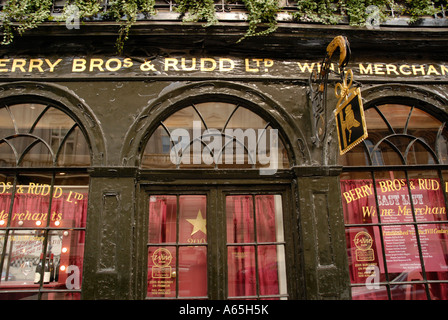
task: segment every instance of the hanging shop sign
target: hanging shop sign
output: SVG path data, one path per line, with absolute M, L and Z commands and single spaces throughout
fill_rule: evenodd
M 346 75 L 342 82 L 337 84 L 335 88 L 335 93 L 339 100 L 336 107 L 335 114 L 336 125 L 339 142 L 339 150 L 341 155 L 347 152 L 353 148 L 368 137 L 367 129 L 361 96 L 361 92 L 359 88 L 351 88 L 353 79 L 353 73 L 351 69 L 346 72 Z M 350 78 L 350 82 L 346 83 L 348 78 Z
M 360 89 L 352 86 L 354 77 L 352 69 L 344 70 L 348 64 L 351 52 L 348 40 L 343 36 L 337 36 L 331 41 L 326 50 L 326 54 L 323 60 L 321 69 L 311 72 L 309 80 L 308 94 L 311 104 L 312 135 L 311 139 L 314 144 L 318 146 L 322 143 L 326 135 L 327 119 L 327 92 L 328 80 L 331 73 L 335 74 L 341 78 L 341 82 L 338 82 L 335 87 L 335 95 L 339 99 L 336 105 L 335 117 L 337 128 L 340 154 L 344 154 L 362 141 L 367 138 L 367 130 L 364 115 Z M 338 72 L 332 69 L 331 59 L 336 51 L 339 51 L 339 55 Z

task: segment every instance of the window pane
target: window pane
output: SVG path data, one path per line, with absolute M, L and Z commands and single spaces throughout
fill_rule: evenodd
M 424 111 L 417 108 L 413 108 L 409 106 L 394 104 L 387 104 L 376 107 L 365 110 L 366 121 L 370 137 L 366 140 L 373 160 L 373 165 L 401 165 L 403 161 L 400 156 L 400 152 L 404 158 L 405 163 L 409 165 L 416 164 L 428 164 L 445 163 L 447 156 L 447 138 L 448 134 L 446 129 L 440 131 L 443 126 L 442 122 Z M 351 152 L 339 158 L 342 165 L 370 165 L 368 161 L 362 162 L 362 147 L 357 147 Z M 437 154 L 438 160 L 432 156 L 432 152 Z M 383 117 L 379 116 L 381 111 Z
M 24 230 L 15 230 L 10 232 L 5 250 L 5 258 L 2 273 L 2 280 L 0 284 L 1 290 L 5 289 L 14 290 L 23 286 L 38 288 L 38 285 L 34 286 L 35 276 L 35 270 L 41 254 L 44 238 L 44 231 Z
M 50 207 L 51 190 L 52 180 L 52 174 L 41 174 L 36 172 L 36 173 L 23 174 L 18 175 L 14 198 L 14 202 L 12 212 L 10 226 L 13 227 L 38 228 L 47 226 L 48 214 Z M 50 220 L 52 216 L 56 220 L 56 216 L 50 214 Z
M 377 222 L 377 213 L 375 193 L 373 182 L 369 173 L 363 174 L 352 173 L 347 175 L 342 179 L 340 180 L 342 201 L 344 216 L 346 224 L 374 223 Z
M 60 151 L 56 154 L 57 160 L 57 165 L 62 167 L 83 166 L 90 166 L 90 149 L 87 143 L 87 141 L 84 137 L 81 129 L 77 126 L 74 130 L 69 132 L 65 129 L 53 129 L 52 134 L 53 137 L 52 140 L 55 145 L 60 149 L 55 149 L 55 154 L 58 150 Z M 67 137 L 64 135 L 67 134 Z
M 409 146 L 408 144 L 409 149 L 407 152 L 406 160 L 406 164 L 410 165 L 423 164 L 435 164 L 437 163 L 437 159 L 433 157 L 429 151 L 428 151 L 423 142 L 417 141 L 413 143 L 411 142 Z
M 172 129 L 181 128 L 192 129 L 192 125 L 194 121 L 198 121 L 201 122 L 201 120 L 199 116 L 196 112 L 193 107 L 189 106 L 187 107 L 182 109 L 171 115 L 165 120 L 164 121 L 164 125 L 171 130 Z M 202 127 L 202 122 L 201 125 Z
M 149 202 L 150 207 L 149 214 L 149 230 L 148 243 L 176 243 L 176 228 L 177 206 L 177 200 L 176 196 L 151 196 Z
M 207 102 L 205 103 L 196 104 L 195 106 L 201 115 L 205 122 L 209 128 L 215 128 L 219 130 L 225 129 L 223 128 L 229 118 L 236 109 L 236 113 L 240 111 L 240 109 L 247 110 L 243 108 L 237 108 L 237 106 L 233 104 L 220 102 Z
M 5 175 L 1 174 L 0 175 L 0 228 L 4 228 L 8 225 L 8 221 L 11 215 L 9 215 L 11 202 L 12 192 L 14 181 L 14 179 Z
M 203 246 L 187 246 L 189 247 L 179 247 L 179 265 L 178 269 L 179 293 L 179 297 L 207 297 L 207 247 Z
M 50 289 L 81 290 L 85 240 L 85 231 L 73 230 L 59 230 L 57 231 L 50 231 L 48 241 L 47 257 L 53 261 L 54 269 L 54 274 L 51 276 L 49 284 L 44 284 L 44 287 Z
M 236 129 L 241 128 L 245 128 L 262 129 L 266 126 L 267 122 L 258 115 L 246 108 L 240 107 L 235 111 L 226 128 Z
M 441 121 L 420 109 L 416 108 L 412 109 L 412 114 L 409 120 L 408 129 L 407 133 L 413 136 L 421 138 L 434 150 L 435 150 L 437 136 L 439 129 L 442 125 Z
M 442 164 L 447 164 L 448 162 L 448 134 L 447 130 L 443 130 L 443 132 L 439 139 L 436 142 L 436 146 L 435 150 L 438 152 L 437 157 L 438 155 L 439 163 Z
M 23 139 L 26 143 L 30 142 L 29 145 L 23 145 L 28 148 L 23 150 L 21 155 L 22 157 L 19 161 L 19 166 L 24 167 L 52 167 L 53 165 L 54 157 L 49 148 L 41 141 L 37 140 Z M 14 142 L 21 139 L 16 138 Z
M 254 296 L 257 294 L 256 287 L 256 278 L 255 251 L 253 246 L 239 246 L 233 247 L 228 247 L 228 293 L 229 297 L 246 296 Z
M 178 196 L 160 195 L 154 195 L 149 198 L 150 203 L 148 241 L 148 272 L 147 297 L 152 298 L 177 297 L 207 297 L 207 255 L 206 196 L 200 195 L 184 195 Z M 156 245 L 165 243 L 177 244 L 177 246 L 162 247 Z
M 430 286 L 430 294 L 431 300 L 447 300 L 448 298 L 448 283 L 432 283 L 428 286 Z M 438 280 L 448 281 L 448 277 L 446 273 L 438 273 Z
M 230 196 L 226 197 L 227 229 L 227 243 L 243 243 L 254 242 L 254 234 L 253 201 L 253 197 L 249 195 L 244 195 L 240 196 Z
M 147 288 L 147 297 L 153 297 L 157 298 L 166 297 L 176 297 L 176 247 L 148 247 L 148 265 Z
M 286 294 L 286 280 L 285 259 L 284 246 L 267 245 L 267 246 L 258 246 L 258 269 L 260 293 L 262 295 L 271 295 Z
M 423 284 L 409 284 L 407 285 L 397 285 L 392 287 L 391 290 L 391 294 L 392 300 L 427 300 L 426 290 L 425 289 L 425 285 Z M 419 279 L 422 280 L 421 278 L 416 278 L 415 280 Z
M 15 227 L 26 227 L 31 228 L 47 226 L 48 218 L 50 223 L 49 227 L 86 227 L 86 222 L 88 195 L 88 175 L 74 175 L 62 173 L 58 173 L 55 180 L 56 184 L 52 187 L 52 180 L 51 175 L 47 175 L 35 173 L 31 173 L 26 175 L 19 175 L 18 182 L 15 192 L 13 211 L 11 218 L 10 226 Z M 12 184 L 7 183 L 0 191 L 0 207 L 6 214 L 9 210 L 9 205 L 12 188 Z M 51 210 L 50 205 L 51 191 L 53 194 L 51 201 Z
M 14 153 L 13 148 L 8 143 L 4 141 L 0 141 L 0 167 L 12 167 L 17 165 L 17 160 L 18 160 L 15 154 Z
M 147 143 L 141 162 L 142 167 L 149 168 L 220 168 L 224 169 L 261 168 L 268 170 L 275 170 L 289 167 L 289 162 L 287 151 L 277 130 L 257 114 L 246 108 L 234 104 L 215 102 L 205 102 L 186 107 L 176 112 L 163 121 L 161 125 L 153 133 Z
M 367 151 L 364 143 L 367 143 L 370 149 L 373 148 L 373 144 L 371 140 L 365 140 L 365 142 L 359 144 L 352 149 L 351 148 L 349 156 L 345 155 L 344 156 L 340 156 L 338 159 L 339 164 L 343 166 L 363 166 L 367 164 L 369 164 L 369 160 Z
M 372 150 L 373 153 L 379 152 L 381 155 L 383 163 L 381 164 L 386 165 L 405 165 L 405 160 L 399 148 L 393 144 L 393 142 L 392 142 L 388 140 L 382 142 L 373 149 Z M 402 140 L 398 139 L 395 139 L 396 141 L 394 142 L 398 142 Z
M 386 112 L 387 115 L 388 110 L 379 108 L 381 110 L 379 111 L 375 108 L 370 108 L 365 110 L 365 116 L 368 122 L 369 135 L 370 137 L 370 131 L 374 132 L 374 137 L 381 136 L 385 136 L 391 133 L 390 130 L 388 126 L 388 121 L 383 119 L 381 115 L 382 112 Z M 375 138 L 374 141 L 378 141 Z
M 448 248 L 448 224 L 423 224 L 418 226 L 418 230 L 420 238 L 425 268 L 425 272 L 444 273 L 448 272 L 448 265 L 447 263 L 448 257 L 446 253 Z
M 377 227 L 366 227 L 354 227 L 346 228 L 347 253 L 348 253 L 351 283 L 361 284 L 365 284 L 366 289 L 372 290 L 371 285 L 385 280 L 385 272 L 383 260 L 383 253 L 380 234 L 380 229 Z M 363 292 L 363 294 L 368 292 Z
M 36 135 L 41 137 L 49 141 L 51 146 L 53 146 L 53 149 L 56 153 L 56 149 L 61 143 L 63 136 L 61 133 L 66 132 L 75 124 L 74 120 L 70 117 L 64 112 L 51 106 L 39 120 L 32 132 Z M 14 105 L 11 109 L 15 108 Z
M 86 166 L 90 165 L 90 150 L 84 135 L 73 119 L 65 113 L 57 108 L 39 104 L 18 104 L 7 107 L 0 108 L 0 139 L 4 139 L 8 142 L 3 141 L 0 146 L 1 161 L 0 166 L 45 167 L 51 167 L 57 164 L 61 166 Z M 16 150 L 17 154 L 15 155 L 13 150 Z
M 19 291 L 15 292 L 1 293 L 0 291 L 0 300 L 38 300 L 38 292 L 30 292 L 25 288 L 23 288 L 22 292 Z
M 81 293 L 77 292 L 60 292 L 54 291 L 56 292 L 46 293 L 42 293 L 41 300 L 81 300 Z
M 88 202 L 89 176 L 85 174 L 73 174 L 62 172 L 58 172 L 55 176 L 55 184 L 52 202 L 50 227 L 68 228 L 70 227 L 79 228 L 85 228 L 86 226 Z
M 50 231 L 48 237 L 48 246 L 46 255 L 44 260 L 43 251 L 43 243 L 45 236 L 45 231 L 25 230 L 15 230 L 10 232 L 8 241 L 0 286 L 1 290 L 27 290 L 31 293 L 15 293 L 8 297 L 4 295 L 3 298 L 23 299 L 36 296 L 33 291 L 37 292 L 42 284 L 45 289 L 50 290 L 81 290 L 85 235 L 85 231 L 70 230 Z M 63 294 L 55 295 L 50 293 L 47 298 L 63 297 Z M 40 270 L 39 265 L 45 267 Z
M 257 234 L 258 242 L 280 242 L 284 241 L 283 230 L 283 222 L 282 199 L 280 195 L 255 195 Z
M 410 190 L 411 192 L 417 220 L 423 222 L 428 221 L 432 222 L 437 221 L 447 220 L 444 194 L 446 191 L 445 187 L 440 179 L 437 171 L 428 171 L 408 171 L 408 175 L 410 180 L 411 186 Z M 407 204 L 407 208 L 410 208 L 410 201 L 406 201 L 402 204 Z
M 413 216 L 410 203 L 409 191 L 413 188 L 414 183 L 412 180 L 408 182 L 404 173 L 400 171 L 386 171 L 376 174 L 377 180 L 376 188 L 378 200 L 378 209 L 382 223 L 395 225 L 384 226 L 382 230 L 384 238 L 385 251 L 389 273 L 396 273 L 416 271 L 421 272 L 421 267 L 417 243 L 417 239 L 415 235 L 415 226 L 408 224 L 404 224 L 414 222 Z
M 353 300 L 389 300 L 388 296 L 387 287 L 385 286 L 380 285 L 376 286 L 372 285 L 371 287 L 361 286 L 354 286 L 351 291 Z
M 19 133 L 30 133 L 36 120 L 47 107 L 47 105 L 38 104 L 30 103 L 25 104 L 17 104 L 9 106 L 9 110 L 10 110 L 15 123 L 18 129 Z M 9 118 L 5 118 L 6 122 Z
M 9 109 L 9 108 L 4 107 L 6 108 L 0 108 L 0 137 L 4 138 L 13 135 L 17 133 L 15 128 L 13 119 L 10 114 Z
M 163 126 L 159 126 L 156 130 L 151 136 L 146 146 L 142 159 L 142 167 L 149 168 L 171 169 L 175 169 L 177 161 L 172 161 L 170 157 L 170 151 L 173 147 L 173 143 L 172 143 L 168 134 Z
M 238 297 L 249 296 L 253 297 L 266 296 L 272 296 L 277 299 L 280 295 L 287 295 L 286 274 L 286 266 L 284 245 L 275 244 L 284 241 L 282 201 L 281 195 L 240 195 L 226 197 L 227 231 L 228 255 L 228 297 Z M 255 243 L 255 246 L 243 245 L 235 246 L 236 243 Z M 253 209 L 254 201 L 256 214 L 255 218 Z
M 378 107 L 378 108 L 385 117 L 387 122 L 389 123 L 392 128 L 394 128 L 395 132 L 402 133 L 404 132 L 409 115 L 412 111 L 412 108 L 410 106 L 395 104 L 386 104 Z
M 1 294 L 1 298 L 8 299 L 79 299 L 81 289 L 89 181 L 89 176 L 84 173 L 75 173 L 36 170 L 21 172 L 10 176 L 0 175 L 0 228 L 4 228 L 3 241 L 7 235 L 6 241 L 7 245 L 0 248 L 4 258 L 2 262 L 5 277 L 0 283 L 0 289 L 11 291 L 7 294 Z M 1 166 L 44 167 L 56 167 L 56 161 L 65 166 L 71 166 L 90 163 L 90 154 L 85 137 L 73 119 L 61 110 L 47 105 L 28 103 L 0 107 L 0 139 L 3 139 L 0 148 Z M 84 150 L 76 149 L 76 145 L 84 145 Z M 47 292 L 38 294 L 43 287 Z M 78 161 L 79 156 L 83 161 Z
M 365 161 L 367 179 L 360 173 L 346 172 L 341 175 L 341 188 L 345 222 L 351 226 L 346 226 L 346 234 L 351 276 L 353 299 L 410 299 L 415 300 L 428 299 L 427 294 L 436 299 L 447 299 L 447 239 L 446 186 L 446 171 L 441 179 L 440 172 L 435 170 L 413 169 L 418 165 L 435 165 L 445 162 L 447 150 L 447 132 L 439 120 L 420 109 L 402 105 L 388 104 L 366 110 L 367 126 L 369 130 L 369 139 L 366 143 L 374 166 L 389 165 L 401 166 L 401 171 L 375 171 L 374 176 L 370 178 L 369 161 Z M 354 163 L 352 156 L 359 159 L 359 155 L 348 152 L 340 162 L 349 165 Z M 372 185 L 376 183 L 373 196 L 364 194 Z M 386 286 L 371 286 L 372 281 L 386 283 Z M 381 241 L 384 245 L 384 259 L 382 251 Z M 371 247 L 362 250 L 362 245 Z M 357 214 L 362 212 L 362 219 Z M 422 284 L 412 282 L 422 281 Z
M 179 243 L 203 244 L 207 242 L 206 215 L 207 217 L 206 206 L 206 196 L 187 195 L 189 196 L 179 196 L 179 204 L 180 208 L 179 215 Z

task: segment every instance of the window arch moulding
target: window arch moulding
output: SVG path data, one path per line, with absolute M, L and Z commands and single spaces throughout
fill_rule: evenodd
M 399 85 L 384 85 L 367 89 L 363 94 L 365 101 L 365 113 L 369 138 L 339 158 L 343 170 L 340 176 L 341 200 L 344 217 L 347 250 L 352 291 L 352 299 L 363 300 L 387 299 L 391 300 L 438 299 L 447 299 L 447 278 L 446 243 L 446 190 L 448 155 L 448 131 L 446 125 L 448 118 L 445 108 L 447 104 L 442 94 L 421 88 Z M 365 277 L 371 268 L 376 269 L 375 282 L 378 290 L 365 291 Z M 359 238 L 368 239 L 371 250 L 358 250 Z M 361 257 L 360 253 L 367 253 L 372 255 Z M 418 286 L 414 285 L 416 280 L 422 281 Z M 369 268 L 360 268 L 361 263 Z M 356 192 L 365 190 L 364 194 Z M 396 286 L 399 281 L 402 285 Z
M 48 90 L 51 86 L 38 86 L 29 83 L 0 86 L 0 97 L 0 183 L 2 187 L 0 191 L 0 240 L 1 244 L 0 257 L 0 268 L 6 274 L 0 281 L 0 299 L 16 300 L 21 299 L 55 300 L 70 299 L 80 299 L 83 273 L 90 177 L 88 171 L 92 163 L 92 149 L 89 142 L 95 139 L 87 135 L 97 128 L 92 123 L 88 124 L 79 109 L 86 110 L 81 101 L 72 100 L 76 105 L 68 103 L 67 95 L 57 98 L 56 89 Z M 37 267 L 46 261 L 55 266 L 51 273 Z
M 369 133 L 369 137 L 345 156 L 340 157 L 341 165 L 350 167 L 357 166 L 397 166 L 430 165 L 448 164 L 447 152 L 448 148 L 448 131 L 444 119 L 439 119 L 417 107 L 410 105 L 390 103 L 370 106 L 365 111 Z
M 373 114 L 374 112 L 372 108 L 384 105 L 396 106 L 405 105 L 413 110 L 410 114 L 411 109 L 403 110 L 405 115 L 401 115 L 406 118 L 411 115 L 413 120 L 418 118 L 417 113 L 425 112 L 433 119 L 440 121 L 440 125 L 448 121 L 448 115 L 444 107 L 448 105 L 448 100 L 443 95 L 435 89 L 425 88 L 415 86 L 398 84 L 388 84 L 384 85 L 370 86 L 366 85 L 362 92 L 364 108 L 368 119 L 369 113 Z M 328 142 L 325 146 L 327 150 L 323 152 L 328 155 L 328 161 L 339 165 L 348 166 L 343 162 L 347 157 L 339 155 L 337 145 L 332 138 L 335 133 L 329 136 Z M 411 144 L 410 148 L 422 148 L 432 153 L 436 151 L 433 145 L 432 151 L 428 149 L 424 139 L 416 139 L 415 133 L 407 131 L 405 135 Z M 369 136 L 366 140 L 355 148 L 354 152 L 359 152 L 359 148 L 375 148 L 372 144 L 371 138 L 378 139 L 379 136 L 372 129 L 372 124 L 367 123 L 367 129 Z M 390 134 L 398 133 L 402 134 L 406 119 L 401 119 L 401 129 L 393 131 L 390 127 L 387 136 L 381 136 L 382 142 L 382 146 L 386 148 L 391 143 Z M 379 151 L 377 146 L 373 153 L 372 165 L 378 161 L 375 157 Z M 335 124 L 333 120 L 331 132 L 336 132 Z M 374 126 L 379 125 L 378 121 L 384 121 L 376 119 Z M 390 110 L 385 112 L 386 116 L 390 114 Z M 413 126 L 412 122 L 408 124 L 408 128 Z M 405 165 L 402 160 L 399 165 Z M 410 159 L 406 163 L 411 164 Z M 362 165 L 367 165 L 367 161 L 363 164 Z M 385 121 L 382 125 L 386 126 Z M 361 165 L 361 163 L 357 163 L 356 165 Z
M 81 131 L 86 140 L 86 144 L 89 146 L 90 166 L 103 166 L 107 161 L 106 150 L 103 131 L 96 117 L 90 107 L 79 97 L 75 93 L 64 87 L 56 84 L 52 84 L 29 82 L 14 82 L 0 85 L 0 103 L 2 107 L 28 103 L 34 104 L 36 108 L 40 108 L 44 119 L 52 113 L 66 114 L 73 122 L 74 127 L 69 129 L 76 131 Z M 35 144 L 45 145 L 48 148 L 44 141 L 41 140 Z M 46 111 L 37 105 L 49 107 Z M 21 134 L 31 134 L 23 131 Z
M 239 109 L 245 109 L 252 112 L 269 123 L 273 129 L 278 129 L 279 134 L 284 140 L 282 141 L 290 159 L 290 166 L 310 164 L 310 153 L 305 144 L 299 144 L 298 141 L 306 141 L 300 129 L 290 115 L 274 101 L 252 88 L 237 84 L 220 81 L 215 82 L 197 83 L 185 85 L 173 84 L 172 88 L 156 99 L 149 102 L 148 106 L 137 116 L 124 141 L 122 151 L 123 165 L 131 165 L 142 166 L 141 160 L 148 141 L 157 130 L 163 121 L 182 109 L 205 103 L 216 102 L 228 106 L 232 104 Z M 199 114 L 197 119 L 204 126 Z M 218 129 L 213 126 L 209 128 Z
M 141 168 L 168 169 L 196 168 L 219 169 L 262 169 L 268 172 L 270 168 L 274 174 L 277 169 L 290 169 L 290 161 L 282 138 L 277 129 L 270 123 L 254 112 L 239 104 L 211 101 L 196 104 L 192 103 L 172 114 L 160 123 L 157 129 L 153 132 L 146 145 L 141 164 Z
M 91 151 L 81 127 L 68 115 L 53 105 L 40 103 L 2 103 L 0 107 L 0 167 L 31 167 L 35 168 L 70 167 L 87 167 L 91 165 Z

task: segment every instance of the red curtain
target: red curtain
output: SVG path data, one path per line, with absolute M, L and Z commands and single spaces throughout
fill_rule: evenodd
M 10 226 L 15 227 L 27 227 L 32 228 L 45 227 L 46 225 L 50 200 L 49 196 L 45 196 L 27 193 L 16 193 L 14 199 L 11 217 Z M 50 226 L 54 228 L 58 226 L 62 228 L 75 227 L 82 228 L 86 227 L 88 195 L 84 193 L 78 193 L 78 199 L 69 198 L 65 192 L 57 198 L 52 199 L 50 215 Z M 0 194 L 0 213 L 9 213 L 10 208 L 11 194 Z M 0 214 L 0 218 L 7 217 Z M 42 224 L 36 224 L 39 220 Z M 60 224 L 54 224 L 59 220 Z M 6 227 L 6 218 L 5 225 Z
M 84 228 L 86 225 L 88 198 L 87 193 L 77 193 L 73 198 L 74 192 L 70 192 L 58 193 L 57 198 L 52 199 L 51 205 L 49 226 L 55 228 L 49 232 L 49 253 L 53 253 L 55 258 L 58 257 L 61 266 L 68 268 L 72 268 L 76 265 L 79 276 L 74 283 L 81 284 L 83 265 L 85 234 L 85 230 L 70 230 L 70 228 Z M 10 211 L 11 194 L 0 194 L 0 219 L 6 222 L 1 226 L 5 228 L 9 218 L 11 227 L 19 227 L 37 230 L 47 226 L 47 222 L 50 203 L 50 197 L 44 195 L 28 193 L 16 193 L 14 197 L 14 201 L 11 214 Z M 59 272 L 58 284 L 65 284 L 67 277 L 71 275 L 73 271 L 67 273 L 63 270 Z M 58 234 L 61 238 L 61 244 L 56 246 L 58 253 L 50 240 Z M 19 257 L 17 252 L 10 252 L 11 257 L 11 261 Z M 14 234 L 20 234 L 20 231 L 14 231 Z M 64 230 L 58 231 L 57 227 Z M 67 249 L 62 252 L 62 248 Z
M 206 217 L 206 196 L 179 196 L 179 209 L 176 196 L 151 196 L 149 212 L 149 243 L 155 245 L 148 248 L 148 278 L 147 297 L 176 297 L 176 293 L 180 297 L 207 297 L 207 235 L 204 228 Z M 158 259 L 158 249 L 163 249 L 169 258 L 164 261 Z M 182 244 L 177 248 L 169 244 Z M 177 220 L 179 220 L 179 230 L 177 230 Z M 179 210 L 179 217 L 176 216 Z M 178 286 L 176 291 L 177 282 Z
M 229 296 L 252 296 L 257 295 L 257 284 L 256 279 L 258 271 L 258 284 L 261 295 L 275 295 L 279 294 L 277 245 L 265 245 L 261 244 L 256 247 L 252 245 L 235 245 L 229 246 L 228 257 L 228 288 Z M 253 197 L 244 195 L 227 197 L 227 228 L 228 244 L 263 242 L 276 242 L 276 224 L 274 196 L 270 195 L 258 196 L 255 197 L 255 212 L 253 209 Z M 254 212 L 256 215 L 256 220 L 254 220 Z M 255 227 L 256 229 L 256 240 L 255 237 Z
M 446 219 L 444 196 L 440 187 L 434 179 L 410 179 L 411 199 L 409 195 L 409 189 L 404 181 L 378 180 L 375 192 L 372 180 L 365 180 L 341 180 L 341 187 L 344 215 L 346 224 L 360 224 L 360 226 L 346 228 L 347 250 L 349 255 L 351 282 L 361 284 L 366 283 L 371 286 L 373 280 L 371 270 L 377 267 L 381 274 L 376 280 L 385 281 L 385 268 L 382 254 L 385 249 L 386 260 L 389 276 L 389 281 L 407 281 L 422 280 L 422 270 L 419 258 L 414 226 L 398 224 L 413 222 L 410 199 L 412 200 L 418 222 L 433 222 Z M 419 228 L 419 235 L 421 242 L 426 272 L 428 280 L 448 280 L 447 224 L 421 224 Z M 420 285 L 413 286 L 407 285 L 391 285 L 392 299 L 426 299 L 424 287 Z M 385 287 L 370 289 L 365 286 L 353 287 L 354 299 L 388 299 Z M 448 293 L 446 284 L 430 284 L 431 299 L 448 299 Z M 381 227 L 364 225 L 362 224 L 379 223 L 378 214 L 382 223 L 395 223 L 399 225 L 391 225 Z M 382 231 L 384 247 L 381 242 L 380 233 Z M 378 208 L 376 205 L 375 194 L 378 198 Z M 425 180 L 429 180 L 429 184 L 425 185 Z
M 176 265 L 176 248 L 172 246 L 163 246 L 164 243 L 176 243 L 176 232 L 179 232 L 178 243 L 191 243 L 191 246 L 180 246 L 179 251 L 178 271 L 179 296 L 207 296 L 206 282 L 207 276 L 207 247 L 202 245 L 207 240 L 206 235 L 201 231 L 194 232 L 197 219 L 206 219 L 206 200 L 193 196 L 179 196 L 179 202 L 180 208 L 177 210 L 177 196 L 151 196 L 150 201 L 149 228 L 149 243 L 154 244 L 148 248 L 148 297 L 176 297 L 175 281 L 171 282 L 172 278 L 154 262 L 153 257 L 158 257 L 155 253 L 158 248 L 164 248 L 170 251 L 172 258 L 170 265 L 164 266 L 175 271 Z M 228 254 L 228 294 L 233 297 L 257 295 L 257 273 L 260 295 L 279 295 L 278 263 L 277 259 L 278 253 L 277 245 L 265 244 L 254 245 L 255 242 L 269 242 L 284 241 L 277 238 L 276 229 L 276 217 L 274 195 L 252 196 L 227 196 L 226 207 Z M 177 211 L 179 211 L 179 230 L 176 231 Z M 256 214 L 256 227 L 255 225 L 254 214 Z
M 237 246 L 228 246 L 228 296 L 251 296 L 256 295 L 256 271 L 254 246 L 248 246 L 239 245 Z M 251 243 L 255 242 L 253 201 L 252 196 L 230 196 L 226 198 L 227 218 L 227 242 L 230 244 L 247 243 Z

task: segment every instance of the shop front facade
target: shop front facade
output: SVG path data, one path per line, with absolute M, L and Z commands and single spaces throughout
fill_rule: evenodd
M 244 27 L 230 23 L 205 29 L 196 24 L 149 22 L 136 25 L 122 55 L 115 55 L 116 24 L 92 24 L 82 25 L 79 31 L 48 24 L 1 48 L 0 73 L 1 168 L 0 201 L 1 270 L 0 295 L 1 299 L 339 299 L 448 299 L 446 196 L 448 188 L 447 161 L 447 97 L 448 62 L 444 58 L 447 29 L 440 27 L 373 29 L 357 29 L 352 27 L 285 24 L 262 43 L 259 37 L 236 43 L 244 33 Z M 315 130 L 310 99 L 310 73 L 320 70 L 327 45 L 339 34 L 349 39 L 352 56 L 348 65 L 361 92 L 368 138 L 341 156 L 334 113 L 337 100 L 333 88 L 342 80 L 333 74 L 328 81 L 327 108 L 322 126 Z M 324 131 L 323 140 L 315 141 L 316 130 Z M 332 69 L 337 70 L 338 62 L 336 57 Z

